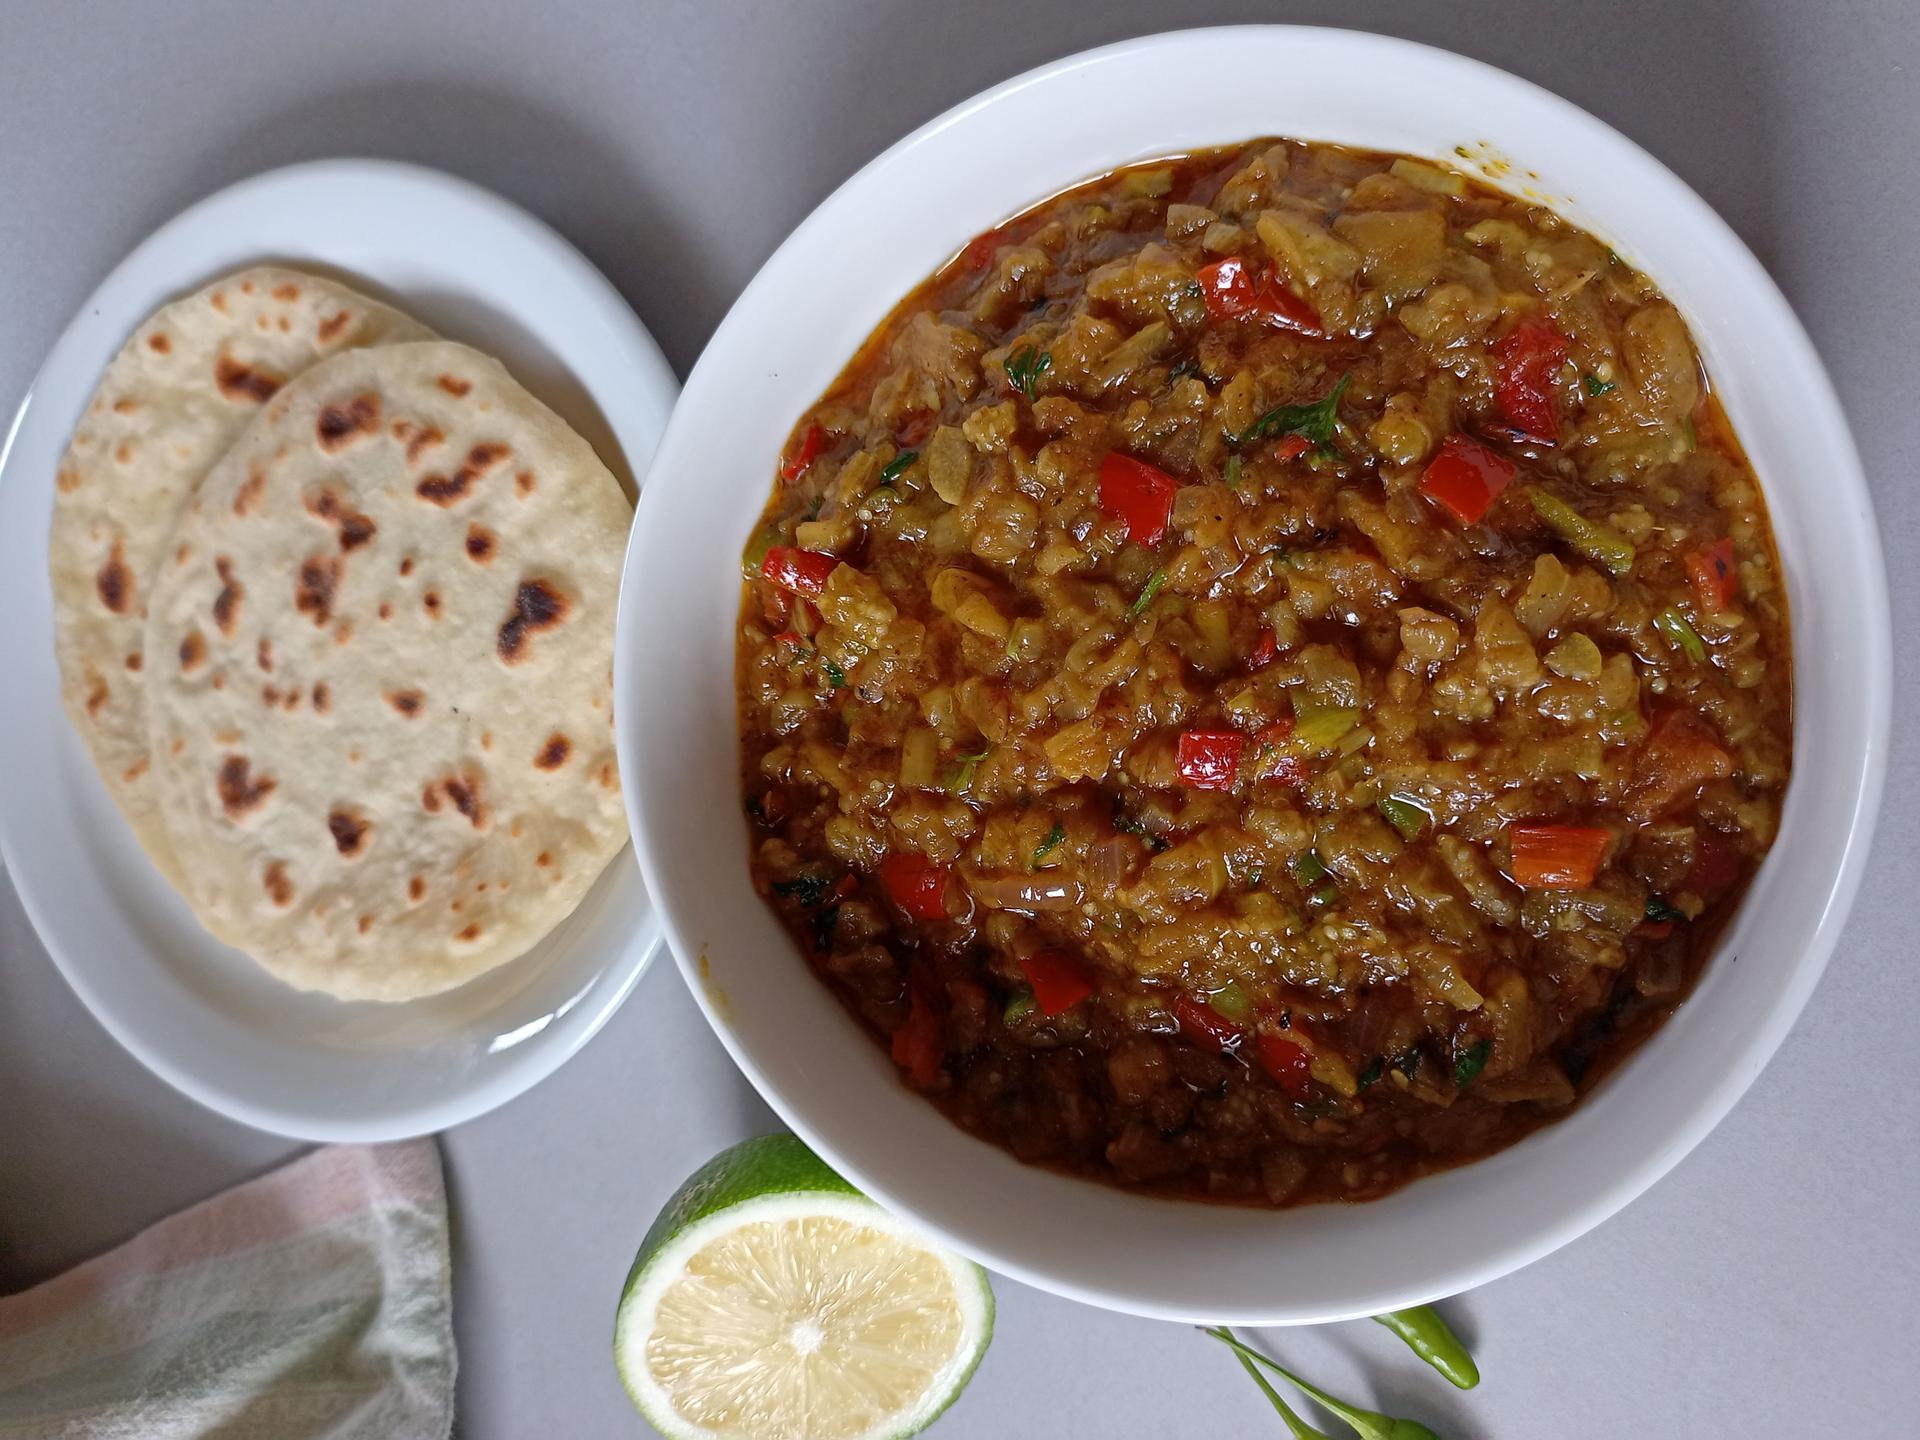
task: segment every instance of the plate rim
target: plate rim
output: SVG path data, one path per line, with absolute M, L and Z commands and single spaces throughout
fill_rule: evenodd
M 24 506 L 31 521 L 52 490 L 53 478 L 12 474 L 17 443 L 50 376 L 102 315 L 102 302 L 154 253 L 213 213 L 287 186 L 357 182 L 449 197 L 565 274 L 585 297 L 657 417 L 623 422 L 620 416 L 646 413 L 603 408 L 602 415 L 619 445 L 638 497 L 678 396 L 679 381 L 653 336 L 618 289 L 570 240 L 533 213 L 485 186 L 438 168 L 379 157 L 333 156 L 306 160 L 255 172 L 188 202 L 112 263 L 71 314 L 36 367 L 0 441 L 0 513 Z M 262 1132 L 315 1143 L 380 1143 L 436 1133 L 490 1112 L 539 1084 L 580 1051 L 622 1007 L 664 946 L 664 928 L 643 876 L 637 876 L 648 910 L 594 978 L 551 1012 L 552 1039 L 494 1077 L 465 1080 L 437 1100 L 408 1102 L 403 1095 L 343 1118 L 327 1113 L 324 1102 L 296 1107 L 272 1105 L 205 1078 L 150 1042 L 141 1022 L 105 992 L 87 966 L 72 960 L 54 906 L 16 859 L 25 842 L 0 806 L 0 864 L 41 947 L 84 1009 L 128 1055 L 178 1093 L 211 1113 Z M 21 696 L 3 707 L 21 712 L 52 705 L 55 733 L 70 727 L 58 692 L 38 697 Z M 208 270 L 165 281 L 164 305 L 232 268 L 217 263 Z M 278 250 L 241 263 L 284 263 L 338 273 L 344 268 L 317 255 L 295 256 Z M 608 859 L 595 889 L 614 866 L 635 863 L 631 838 Z M 599 982 L 612 975 L 614 984 L 598 1003 L 571 1019 Z M 46 587 L 48 577 L 43 558 L 19 584 Z M 628 430 L 651 423 L 651 443 L 639 449 Z M 51 646 L 50 637 L 21 634 L 13 647 Z M 22 546 L 44 553 L 45 533 L 38 529 Z M 15 746 L 3 770 L 15 773 L 24 762 Z M 394 289 L 371 274 L 365 282 L 392 294 Z M 144 311 L 129 317 L 128 333 L 144 319 Z M 42 656 L 57 684 L 57 660 Z

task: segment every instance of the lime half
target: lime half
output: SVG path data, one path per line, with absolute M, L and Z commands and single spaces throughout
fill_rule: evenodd
M 990 1341 L 995 1303 L 981 1268 L 934 1246 L 847 1184 L 793 1136 L 779 1134 L 745 1142 L 717 1156 L 684 1184 L 650 1228 L 628 1276 L 616 1319 L 613 1354 L 622 1379 L 640 1413 L 669 1440 L 890 1440 L 915 1434 L 947 1408 L 968 1380 Z

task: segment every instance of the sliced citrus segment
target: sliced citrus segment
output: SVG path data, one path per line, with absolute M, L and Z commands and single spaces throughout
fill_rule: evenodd
M 748 1140 L 717 1157 L 684 1184 L 648 1233 L 629 1275 L 615 1322 L 615 1364 L 636 1406 L 654 1427 L 673 1440 L 888 1440 L 915 1434 L 945 1409 L 968 1380 L 991 1336 L 994 1300 L 980 1268 L 937 1247 L 854 1190 L 792 1136 Z

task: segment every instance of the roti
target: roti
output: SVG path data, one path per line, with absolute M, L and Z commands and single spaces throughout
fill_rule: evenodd
M 618 579 L 632 509 L 618 483 L 586 442 L 485 355 L 446 341 L 361 349 L 323 361 L 279 391 L 208 476 L 180 522 L 153 591 L 145 640 L 155 790 L 188 895 L 206 926 L 291 984 L 348 998 L 396 1000 L 443 991 L 525 952 L 569 914 L 626 838 L 612 732 L 611 657 Z
M 402 314 L 336 283 L 286 268 L 258 267 L 228 276 L 159 311 L 139 328 L 109 364 L 75 431 L 57 474 L 49 556 L 63 702 L 106 784 L 149 856 L 178 889 L 182 885 L 160 825 L 149 764 L 143 637 L 150 593 L 164 545 L 189 497 L 221 454 L 283 384 L 328 354 L 385 341 L 429 339 L 433 333 Z

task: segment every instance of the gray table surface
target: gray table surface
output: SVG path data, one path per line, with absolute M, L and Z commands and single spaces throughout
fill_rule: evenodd
M 1365 1324 L 1269 1337 L 1327 1380 L 1418 1412 L 1453 1436 L 1919 1434 L 1920 1133 L 1907 1100 L 1920 1028 L 1920 971 L 1910 947 L 1920 849 L 1919 681 L 1910 654 L 1920 623 L 1914 338 L 1920 328 L 1911 250 L 1920 227 L 1920 14 L 1909 0 L 1533 3 L 1051 4 L 1028 0 L 906 5 L 488 0 L 465 4 L 10 3 L 0 30 L 0 400 L 9 411 L 76 306 L 132 244 L 190 200 L 257 170 L 319 155 L 376 154 L 436 165 L 494 188 L 554 223 L 608 273 L 684 375 L 733 298 L 786 232 L 848 173 L 927 117 L 1020 69 L 1087 46 L 1180 23 L 1266 18 L 1375 28 L 1468 52 L 1558 90 L 1649 147 L 1717 206 L 1767 264 L 1814 333 L 1858 430 L 1890 556 L 1899 669 L 1890 789 L 1863 895 L 1827 976 L 1777 1058 L 1729 1120 L 1654 1190 L 1592 1235 L 1448 1307 L 1481 1356 L 1487 1383 L 1456 1398 Z M 599 1039 L 537 1091 L 443 1138 L 454 1211 L 462 1435 L 617 1436 L 641 1433 L 607 1361 L 611 1307 L 636 1240 L 673 1184 L 720 1146 L 773 1124 L 705 1028 L 671 964 L 657 964 Z M 63 984 L 0 880 L 0 1292 L 44 1278 L 169 1212 L 291 1155 L 296 1147 L 224 1122 L 170 1093 L 109 1041 Z M 1272 1414 L 1228 1358 L 1187 1329 L 1104 1314 L 1003 1281 L 997 1342 L 940 1437 L 1278 1434 Z

